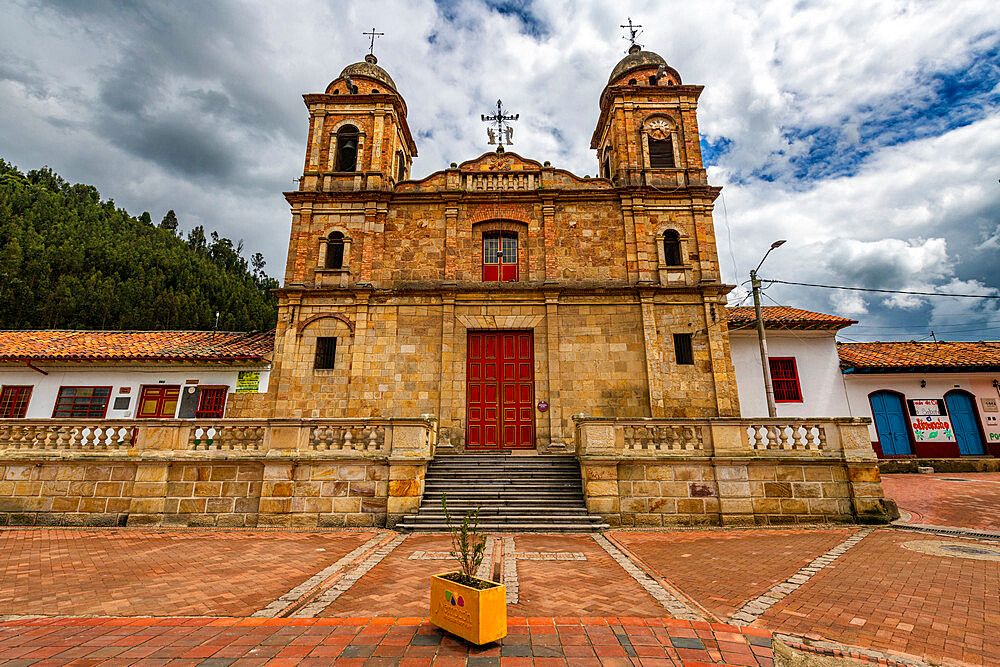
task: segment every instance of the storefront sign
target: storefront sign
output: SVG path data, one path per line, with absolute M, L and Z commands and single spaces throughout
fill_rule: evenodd
M 260 378 L 260 371 L 240 371 L 238 374 L 237 384 L 235 393 L 255 393 L 259 392 Z
M 906 401 L 909 409 L 910 423 L 916 442 L 957 442 L 955 437 L 944 399 L 910 399 Z
M 980 398 L 983 412 L 998 412 L 998 404 L 996 398 L 984 398 Z

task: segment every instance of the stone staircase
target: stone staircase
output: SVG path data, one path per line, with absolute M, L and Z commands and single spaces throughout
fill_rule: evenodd
M 425 489 L 417 514 L 405 516 L 396 527 L 401 530 L 440 532 L 448 530 L 441 501 L 442 492 L 447 495 L 448 508 L 453 520 L 458 523 L 469 509 L 479 508 L 479 529 L 487 532 L 510 531 L 591 532 L 608 528 L 600 516 L 589 515 L 585 505 L 579 464 L 573 456 L 528 456 L 500 454 L 468 454 L 438 454 L 428 466 Z

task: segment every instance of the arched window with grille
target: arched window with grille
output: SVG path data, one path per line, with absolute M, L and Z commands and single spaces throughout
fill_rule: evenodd
M 335 231 L 328 236 L 325 268 L 330 269 L 343 269 L 344 260 L 345 238 L 343 232 Z
M 350 172 L 357 171 L 357 157 L 359 134 L 357 127 L 350 125 L 344 125 L 337 132 L 337 150 L 335 166 L 335 171 L 340 172 Z
M 517 232 L 486 232 L 483 237 L 483 280 L 489 282 L 506 282 L 518 280 L 518 263 Z
M 674 230 L 666 230 L 663 236 L 664 264 L 667 266 L 681 266 L 683 263 L 680 238 L 678 232 Z

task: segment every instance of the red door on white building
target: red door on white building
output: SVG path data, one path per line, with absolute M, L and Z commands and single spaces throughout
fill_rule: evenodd
M 467 450 L 484 450 L 530 449 L 535 448 L 533 414 L 533 336 L 531 331 L 469 331 L 468 335 L 467 360 Z

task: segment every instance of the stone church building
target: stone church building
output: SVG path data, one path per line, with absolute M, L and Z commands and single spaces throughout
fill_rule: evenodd
M 712 214 L 720 189 L 708 184 L 699 144 L 697 105 L 702 86 L 689 85 L 658 55 L 635 46 L 613 69 L 599 100 L 600 114 L 591 141 L 600 177 L 581 176 L 510 152 L 490 152 L 414 181 L 408 177 L 417 148 L 406 120 L 407 105 L 391 76 L 372 57 L 347 67 L 322 93 L 303 96 L 311 118 L 300 189 L 285 194 L 292 211 L 291 236 L 277 332 L 272 384 L 273 414 L 280 417 L 412 417 L 430 413 L 440 418 L 439 447 L 461 450 L 511 450 L 564 451 L 573 437 L 573 414 L 612 418 L 737 417 L 738 403 L 726 329 L 725 296 L 731 286 L 721 283 Z
M 417 152 L 400 89 L 372 55 L 346 67 L 324 92 L 304 95 L 310 123 L 299 189 L 284 194 L 291 207 L 290 241 L 267 393 L 229 393 L 225 411 L 181 418 L 127 419 L 88 409 L 48 420 L 0 419 L 0 523 L 46 524 L 265 526 L 395 526 L 442 530 L 440 499 L 445 490 L 454 509 L 479 507 L 496 521 L 488 529 L 598 529 L 605 525 L 764 524 L 885 519 L 889 513 L 865 422 L 856 419 L 742 418 L 727 329 L 726 286 L 720 278 L 712 209 L 721 189 L 708 185 L 700 148 L 696 105 L 703 87 L 688 84 L 658 55 L 635 46 L 610 72 L 591 141 L 598 177 L 581 176 L 500 148 L 417 180 L 409 177 Z M 106 386 L 100 395 L 118 404 L 125 387 Z M 510 140 L 499 118 L 494 138 Z

